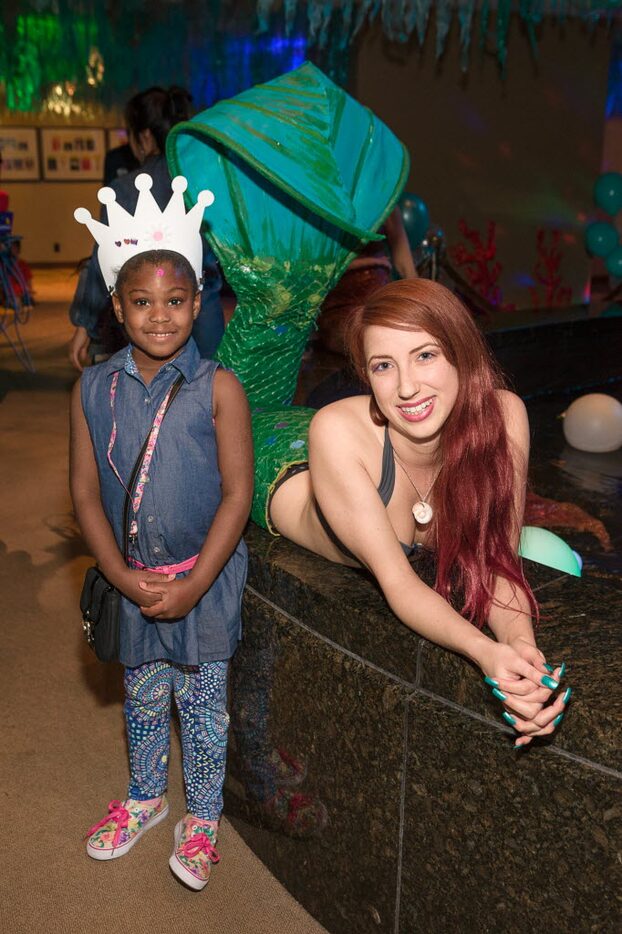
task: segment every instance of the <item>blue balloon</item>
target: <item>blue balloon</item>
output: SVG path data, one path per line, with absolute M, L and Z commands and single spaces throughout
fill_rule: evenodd
M 585 230 L 585 244 L 588 252 L 595 256 L 603 258 L 607 257 L 618 245 L 618 236 L 616 228 L 611 224 L 607 222 L 597 221 L 588 225 Z
M 422 242 L 429 227 L 430 221 L 428 209 L 424 202 L 417 195 L 405 192 L 400 199 L 399 204 L 405 229 L 407 234 L 411 249 L 412 250 L 416 249 Z
M 606 266 L 607 270 L 612 277 L 622 278 L 622 246 L 617 246 L 606 256 Z
M 622 174 L 617 172 L 609 172 L 601 175 L 596 181 L 594 187 L 594 201 L 596 205 L 609 214 L 613 216 L 622 208 Z

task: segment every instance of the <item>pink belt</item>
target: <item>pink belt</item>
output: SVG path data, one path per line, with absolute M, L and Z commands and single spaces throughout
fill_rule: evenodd
M 133 567 L 137 569 L 146 570 L 167 575 L 170 574 L 175 574 L 191 570 L 194 566 L 198 558 L 197 554 L 179 563 L 154 567 L 148 567 L 139 561 L 131 557 L 128 558 L 128 563 Z

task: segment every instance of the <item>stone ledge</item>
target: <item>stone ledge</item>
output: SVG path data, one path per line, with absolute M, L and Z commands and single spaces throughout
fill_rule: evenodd
M 449 930 L 522 934 L 540 927 L 543 917 L 553 917 L 556 930 L 609 934 L 620 929 L 619 885 L 622 815 L 619 775 L 610 764 L 617 756 L 619 691 L 616 679 L 608 681 L 615 624 L 586 626 L 580 613 L 603 595 L 604 582 L 583 581 L 584 590 L 566 590 L 567 578 L 534 567 L 533 581 L 552 608 L 569 596 L 573 625 L 542 625 L 551 653 L 572 648 L 569 680 L 578 687 L 578 700 L 552 745 L 543 743 L 517 755 L 496 705 L 489 702 L 478 673 L 462 659 L 414 636 L 390 614 L 375 586 L 360 573 L 337 567 L 251 526 L 247 535 L 251 560 L 244 609 L 245 636 L 232 665 L 232 731 L 224 808 L 245 840 L 293 895 L 333 934 L 445 934 Z M 585 709 L 591 682 L 595 716 Z

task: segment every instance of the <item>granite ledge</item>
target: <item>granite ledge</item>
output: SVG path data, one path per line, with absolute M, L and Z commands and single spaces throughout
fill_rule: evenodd
M 463 709 L 466 715 L 481 717 L 499 726 L 499 704 L 482 687 L 479 670 L 458 656 L 415 636 L 399 622 L 387 607 L 376 583 L 364 572 L 335 565 L 282 538 L 274 538 L 250 522 L 244 537 L 249 548 L 249 584 L 254 590 L 325 639 L 382 670 L 414 691 L 421 689 Z M 618 679 L 611 677 L 613 664 L 620 651 L 619 619 L 622 608 L 622 589 L 613 582 L 587 576 L 578 581 L 532 564 L 527 574 L 532 584 L 540 593 L 544 614 L 539 638 L 545 652 L 556 661 L 564 656 L 569 664 L 568 681 L 574 692 L 567 718 L 557 732 L 553 744 L 559 751 L 583 758 L 597 767 L 622 771 L 619 751 L 622 747 L 622 693 Z M 427 583 L 433 580 L 432 564 L 424 562 L 416 570 Z

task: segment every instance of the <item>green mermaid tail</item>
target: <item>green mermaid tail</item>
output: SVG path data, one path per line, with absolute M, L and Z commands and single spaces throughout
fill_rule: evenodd
M 239 303 L 221 342 L 216 357 L 239 376 L 253 409 L 256 462 L 256 485 L 253 519 L 265 526 L 266 498 L 278 474 L 289 465 L 307 459 L 306 439 L 311 410 L 282 409 L 293 399 L 302 353 L 324 298 L 358 250 L 367 241 L 379 238 L 375 232 L 394 207 L 407 177 L 409 162 L 406 150 L 382 122 L 309 63 L 296 70 L 225 101 L 173 128 L 167 139 L 167 157 L 172 174 L 183 174 L 188 180 L 187 202 L 194 203 L 199 190 L 209 186 L 217 197 L 208 212 L 207 236 Z

